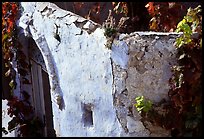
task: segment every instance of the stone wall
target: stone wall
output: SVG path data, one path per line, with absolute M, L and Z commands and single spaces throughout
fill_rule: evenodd
M 135 98 L 138 96 L 143 96 L 148 99 L 152 100 L 154 102 L 158 102 L 164 98 L 168 100 L 168 96 L 167 96 L 169 88 L 168 81 L 172 74 L 171 71 L 171 66 L 176 64 L 176 59 L 175 57 L 176 51 L 173 45 L 176 35 L 165 33 L 141 32 L 137 32 L 130 34 L 121 34 L 118 38 L 114 40 L 112 47 L 112 56 L 113 62 L 112 64 L 114 80 L 114 92 L 114 105 L 116 109 L 116 113 L 119 120 L 125 131 L 131 136 L 168 136 L 169 132 L 161 128 L 157 127 L 148 127 L 155 130 L 150 131 L 146 129 L 141 122 L 141 118 L 138 113 L 134 106 L 135 102 Z M 126 61 L 125 65 L 119 61 Z M 115 55 L 119 56 L 116 59 Z M 128 62 L 126 60 L 128 55 Z
M 18 24 L 22 29 L 27 37 L 31 37 L 34 40 L 40 51 L 44 60 L 44 64 L 48 72 L 51 89 L 51 93 L 52 101 L 54 126 L 57 136 L 125 136 L 169 136 L 169 132 L 159 127 L 146 128 L 141 121 L 141 118 L 134 106 L 136 97 L 142 95 L 151 100 L 157 102 L 164 98 L 168 99 L 167 95 L 169 87 L 168 81 L 172 74 L 170 67 L 176 63 L 175 58 L 176 51 L 173 44 L 178 34 L 172 33 L 140 32 L 136 32 L 129 34 L 121 34 L 114 39 L 111 50 L 106 47 L 107 38 L 104 35 L 104 30 L 100 25 L 88 20 L 68 11 L 62 10 L 52 3 L 44 2 L 34 2 L 26 3 L 22 2 L 21 4 L 24 10 Z

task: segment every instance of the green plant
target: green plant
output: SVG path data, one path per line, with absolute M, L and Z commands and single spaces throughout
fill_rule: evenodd
M 184 19 L 178 23 L 177 27 L 176 32 L 181 32 L 182 30 L 183 34 L 181 37 L 180 37 L 176 39 L 176 46 L 179 47 L 184 46 L 182 45 L 188 44 L 192 42 L 192 33 L 195 32 L 202 33 L 200 32 L 199 32 L 199 28 L 203 27 L 199 24 L 201 24 L 200 19 L 201 17 L 198 16 L 199 13 L 201 13 L 201 7 L 200 5 L 194 9 L 190 8 L 189 8 L 186 16 L 184 16 Z M 199 40 L 201 41 L 200 44 L 202 44 L 202 38 Z M 202 48 L 202 45 L 201 46 Z
M 183 35 L 176 40 L 176 45 L 178 53 L 177 52 L 178 63 L 179 65 L 172 68 L 174 74 L 170 80 L 171 87 L 169 92 L 169 96 L 171 100 L 173 107 L 177 110 L 176 112 L 182 117 L 183 125 L 180 125 L 181 130 L 180 133 L 184 136 L 190 135 L 193 136 L 201 136 L 202 104 L 202 48 L 202 26 L 201 5 L 193 9 L 191 8 L 188 9 L 187 14 L 181 22 L 180 21 L 177 27 L 177 31 L 182 31 Z
M 109 9 L 109 14 L 106 20 L 103 24 L 102 26 L 104 29 L 104 35 L 106 36 L 107 40 L 106 47 L 109 49 L 111 49 L 112 43 L 117 34 L 120 30 L 124 24 L 127 19 L 128 21 L 129 17 L 122 17 L 117 25 L 116 26 L 115 19 L 112 15 L 112 11 L 110 10 Z
M 10 82 L 8 83 L 10 87 L 10 92 L 6 92 L 10 94 L 8 100 L 8 112 L 7 114 L 11 117 L 12 117 L 11 121 L 8 122 L 8 130 L 7 132 L 5 127 L 2 128 L 2 133 L 7 134 L 13 130 L 17 128 L 19 132 L 20 130 L 20 136 L 26 137 L 31 136 L 39 135 L 37 129 L 40 128 L 41 130 L 43 126 L 39 124 L 38 128 L 34 129 L 32 129 L 32 127 L 29 127 L 33 125 L 33 123 L 39 123 L 39 120 L 33 120 L 37 117 L 33 116 L 34 110 L 29 101 L 30 95 L 24 90 L 21 87 L 22 84 L 30 84 L 29 80 L 25 77 L 28 73 L 29 68 L 29 64 L 26 61 L 26 56 L 22 50 L 21 51 L 22 47 L 19 42 L 17 36 L 17 28 L 16 24 L 15 24 L 18 17 L 19 11 L 19 6 L 17 2 L 2 2 L 2 52 L 5 66 L 7 69 L 6 73 L 4 73 L 6 77 L 10 79 Z M 14 90 L 16 87 L 16 70 L 13 69 L 16 68 L 17 70 L 20 75 L 20 88 L 21 92 L 19 92 L 23 99 L 24 100 L 21 100 L 13 94 Z M 16 61 L 17 65 L 17 67 L 14 67 L 13 62 L 14 61 Z M 33 134 L 27 134 L 29 133 L 35 133 Z
M 127 17 L 128 11 L 127 2 L 112 2 L 112 4 L 114 8 L 113 10 L 114 10 L 116 14 L 121 13 L 125 14 Z
M 194 9 L 189 9 L 187 14 L 184 18 L 178 25 L 177 31 L 182 31 L 183 35 L 176 40 L 177 57 L 178 65 L 173 65 L 172 70 L 173 74 L 169 81 L 170 89 L 168 93 L 169 101 L 163 100 L 157 104 L 155 103 L 152 108 L 146 115 L 142 115 L 144 119 L 150 121 L 155 124 L 165 128 L 171 131 L 171 135 L 176 137 L 189 136 L 197 137 L 202 135 L 202 44 L 201 46 L 202 38 L 202 25 L 201 6 L 199 6 Z
M 151 17 L 151 19 L 149 23 L 149 26 L 150 30 L 157 31 L 167 32 L 171 32 L 175 31 L 176 27 L 176 26 L 181 19 L 182 19 L 183 15 L 182 16 L 182 11 L 184 11 L 183 6 L 180 2 L 148 2 L 148 3 L 145 7 L 147 8 L 148 12 Z
M 150 100 L 146 100 L 145 101 L 144 96 L 139 96 L 135 98 L 136 102 L 137 103 L 133 105 L 137 108 L 137 110 L 140 114 L 142 111 L 147 112 L 150 110 L 151 110 L 152 106 L 152 102 Z
M 109 28 L 105 28 L 105 31 L 104 35 L 108 37 L 110 37 L 112 36 L 116 33 L 116 29 L 115 28 L 107 27 Z

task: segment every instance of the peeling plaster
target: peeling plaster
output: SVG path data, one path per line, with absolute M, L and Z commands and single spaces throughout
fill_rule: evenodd
M 33 37 L 31 37 L 35 40 L 36 44 L 39 48 L 42 54 L 45 61 L 45 64 L 48 72 L 50 84 L 52 96 L 53 96 L 55 102 L 59 105 L 59 109 L 61 109 L 61 110 L 65 108 L 64 100 L 63 99 L 63 95 L 61 89 L 59 85 L 59 80 L 57 75 L 58 75 L 56 67 L 55 67 L 53 58 L 48 46 L 46 40 L 44 36 L 33 31 L 36 30 L 31 26 L 30 25 L 30 30 Z
M 49 76 L 52 100 L 58 105 L 53 105 L 54 125 L 57 136 L 169 136 L 169 131 L 154 126 L 155 131 L 151 131 L 145 127 L 141 121 L 141 118 L 134 106 L 136 97 L 142 95 L 151 100 L 157 102 L 164 98 L 168 99 L 167 94 L 169 88 L 168 81 L 172 74 L 170 69 L 171 65 L 176 64 L 175 57 L 176 51 L 173 45 L 175 38 L 181 34 L 179 33 L 138 32 L 127 34 L 120 34 L 118 39 L 114 38 L 111 50 L 105 47 L 107 40 L 104 35 L 104 31 L 100 25 L 88 20 L 68 11 L 62 10 L 52 3 L 46 2 L 28 3 L 20 2 L 25 9 L 19 21 L 19 25 L 23 30 L 25 34 L 33 38 L 42 53 Z M 84 127 L 83 119 L 84 111 L 82 105 L 91 105 L 92 120 L 92 126 Z

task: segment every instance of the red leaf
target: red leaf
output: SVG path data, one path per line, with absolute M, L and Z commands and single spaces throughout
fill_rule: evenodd
M 154 2 L 150 2 L 144 7 L 146 7 L 150 15 L 154 15 L 155 14 L 154 11 L 155 13 L 154 6 Z

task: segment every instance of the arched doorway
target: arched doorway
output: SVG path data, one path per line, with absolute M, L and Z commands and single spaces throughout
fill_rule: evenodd
M 49 78 L 42 55 L 35 42 L 32 38 L 29 38 L 29 43 L 28 54 L 29 58 L 31 75 L 32 81 L 32 104 L 34 108 L 35 112 L 35 116 L 38 116 L 43 123 L 44 125 L 44 131 L 42 131 L 43 136 L 46 137 L 56 137 L 56 136 L 53 123 L 53 119 L 52 104 L 50 90 Z

